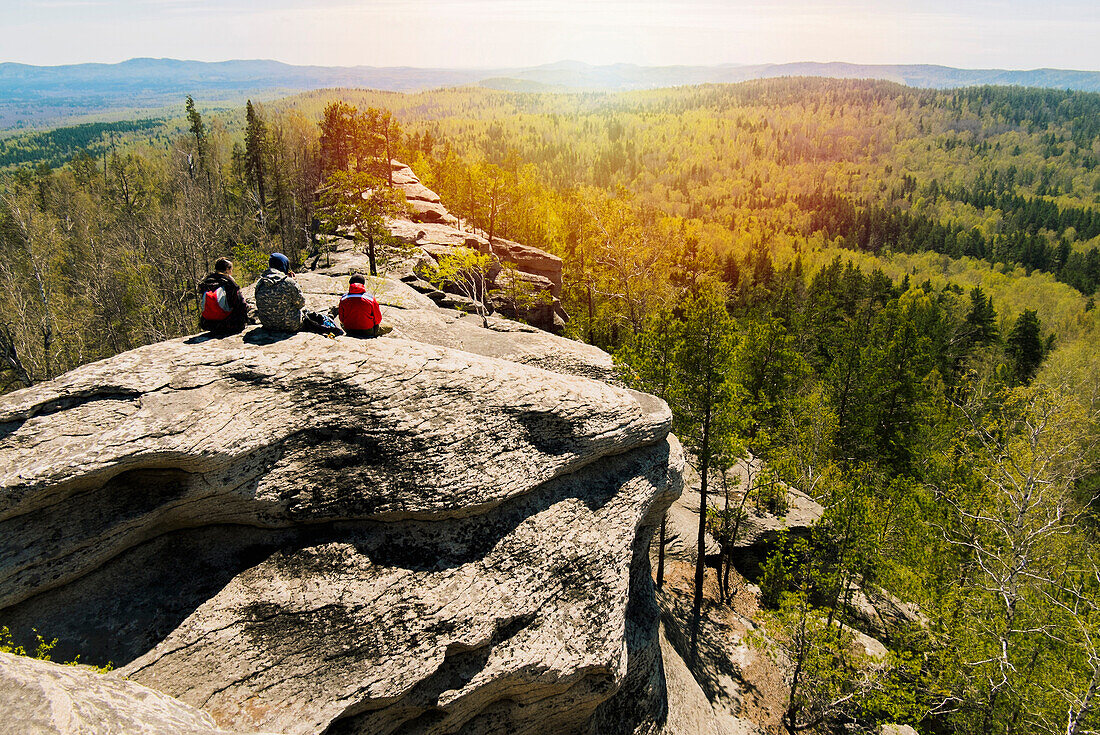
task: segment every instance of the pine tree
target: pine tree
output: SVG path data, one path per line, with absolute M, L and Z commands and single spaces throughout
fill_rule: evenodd
M 987 297 L 979 286 L 975 286 L 970 293 L 971 306 L 966 318 L 967 329 L 969 342 L 973 345 L 988 344 L 997 341 L 998 331 L 996 324 L 996 312 L 993 306 L 991 297 Z
M 190 125 L 189 130 L 194 135 L 196 143 L 196 153 L 198 160 L 200 169 L 205 167 L 206 143 L 206 137 L 205 128 L 200 114 L 197 110 L 193 99 L 191 95 L 187 95 L 186 100 L 185 107 Z M 193 178 L 193 166 L 191 172 Z
M 250 99 L 246 106 L 246 118 L 247 122 L 245 140 L 246 144 L 245 157 L 245 166 L 248 179 L 258 190 L 261 220 L 266 206 L 266 201 L 264 183 L 264 152 L 267 135 L 265 125 L 256 113 Z
M 693 604 L 690 628 L 690 641 L 692 660 L 697 656 L 705 570 L 706 528 L 709 477 L 712 469 L 722 455 L 729 453 L 735 420 L 734 409 L 739 396 L 736 384 L 731 379 L 736 345 L 735 324 L 727 309 L 728 289 L 720 282 L 709 280 L 700 283 L 697 292 L 686 304 L 674 355 L 674 381 L 671 392 L 676 432 L 695 453 L 699 460 L 700 488 L 700 507 Z
M 1011 362 L 1011 366 L 1018 381 L 1025 384 L 1030 382 L 1044 357 L 1044 346 L 1041 337 L 1041 322 L 1035 310 L 1025 310 L 1017 319 L 1006 341 L 1006 353 Z

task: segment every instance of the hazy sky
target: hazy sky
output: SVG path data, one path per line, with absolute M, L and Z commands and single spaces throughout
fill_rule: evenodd
M 115 62 L 139 56 L 211 60 L 267 58 L 299 64 L 446 67 L 527 66 L 571 58 L 592 63 L 630 62 L 647 65 L 830 61 L 865 63 L 934 63 L 964 67 L 1030 68 L 1049 67 L 1100 70 L 1100 0 L 909 0 L 773 0 L 766 2 L 735 0 L 223 0 L 0 0 L 0 60 L 40 64 Z

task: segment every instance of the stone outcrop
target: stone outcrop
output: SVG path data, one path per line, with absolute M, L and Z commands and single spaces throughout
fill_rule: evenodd
M 842 599 L 849 617 L 860 629 L 889 641 L 897 634 L 913 627 L 927 627 L 929 623 L 927 618 L 914 603 L 903 601 L 886 591 L 873 585 L 866 585 L 862 579 L 858 578 L 850 582 Z
M 91 733 L 140 733 L 148 735 L 230 735 L 227 731 L 218 727 L 210 715 L 164 694 L 119 677 L 105 676 L 84 667 L 63 665 L 0 652 L 0 733 L 14 735 L 87 735 Z
M 490 305 L 510 318 L 519 318 L 547 331 L 561 333 L 569 317 L 560 304 L 563 264 L 561 259 L 540 249 L 497 237 L 490 243 L 485 234 L 460 229 L 456 218 L 447 211 L 437 194 L 421 184 L 410 168 L 401 162 L 392 161 L 394 186 L 404 193 L 409 209 L 408 217 L 389 220 L 386 227 L 395 238 L 416 248 L 434 260 L 449 254 L 454 248 L 465 247 L 493 255 L 497 263 L 489 276 L 489 289 L 497 292 Z M 517 298 L 516 290 L 523 293 L 523 298 Z
M 374 282 L 393 333 L 375 340 L 270 334 L 257 327 L 225 340 L 198 336 L 155 344 L 79 368 L 51 382 L 0 397 L 0 620 L 25 639 L 32 626 L 61 641 L 55 655 L 121 666 L 117 674 L 205 711 L 225 730 L 291 733 L 431 733 L 652 732 L 667 711 L 660 665 L 659 634 L 647 550 L 659 518 L 678 493 L 682 453 L 668 438 L 670 413 L 662 401 L 595 380 L 610 373 L 610 359 L 598 350 L 492 316 L 487 330 L 475 319 L 442 310 L 398 280 Z M 358 254 L 350 253 L 300 277 L 311 307 L 331 308 Z
M 879 735 L 918 735 L 917 731 L 912 727 L 908 725 L 890 724 L 883 724 L 879 730 Z
M 480 318 L 447 308 L 437 308 L 437 303 L 405 282 L 386 278 L 368 278 L 367 290 L 377 297 L 382 307 L 383 324 L 395 328 L 391 336 L 468 351 L 575 375 L 616 382 L 611 356 L 596 347 L 575 341 L 562 339 L 534 326 L 495 316 L 488 316 L 489 329 L 482 328 Z M 340 296 L 346 292 L 349 275 L 356 273 L 369 273 L 367 255 L 353 249 L 350 240 L 337 243 L 335 251 L 317 261 L 317 269 L 296 275 L 306 297 L 306 309 L 335 315 Z M 243 290 L 247 298 L 252 300 L 252 286 Z
M 808 536 L 812 527 L 824 514 L 822 506 L 805 494 L 791 487 L 784 486 L 782 507 L 775 512 L 754 502 L 751 497 L 744 505 L 745 515 L 739 527 L 734 546 L 737 550 L 733 559 L 744 575 L 756 577 L 757 568 L 782 531 L 791 536 Z M 697 552 L 701 480 L 691 461 L 687 465 L 683 492 L 666 514 L 665 550 L 671 557 L 693 562 Z M 730 509 L 734 510 L 741 505 L 745 489 L 753 486 L 763 469 L 762 461 L 754 456 L 738 461 L 728 472 L 724 483 L 720 476 L 713 477 L 708 488 L 708 505 L 721 511 L 726 505 L 725 491 L 728 486 Z M 705 535 L 706 545 L 705 554 L 709 557 L 717 556 L 722 549 L 709 533 Z
M 391 171 L 390 175 L 395 188 L 399 189 L 404 195 L 410 211 L 410 220 L 414 222 L 431 223 L 440 223 L 448 225 L 456 225 L 458 220 L 446 210 L 437 194 L 423 185 L 413 171 L 405 164 L 398 161 L 391 161 Z

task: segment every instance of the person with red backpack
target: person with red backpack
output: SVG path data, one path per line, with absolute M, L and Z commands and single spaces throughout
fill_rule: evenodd
M 200 319 L 200 328 L 218 335 L 231 334 L 242 331 L 247 321 L 248 305 L 232 276 L 233 263 L 227 258 L 220 258 L 215 262 L 214 270 L 200 282 L 198 288 L 201 312 Z
M 381 319 L 381 313 L 379 304 L 376 298 L 365 292 L 366 278 L 362 275 L 357 274 L 350 277 L 349 292 L 341 298 L 338 311 L 340 321 L 349 336 L 364 338 L 378 336 Z

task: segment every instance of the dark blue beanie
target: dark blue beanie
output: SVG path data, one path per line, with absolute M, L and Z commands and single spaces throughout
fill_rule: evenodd
M 284 273 L 288 273 L 290 265 L 287 256 L 277 252 L 271 255 L 269 261 L 269 266 Z

